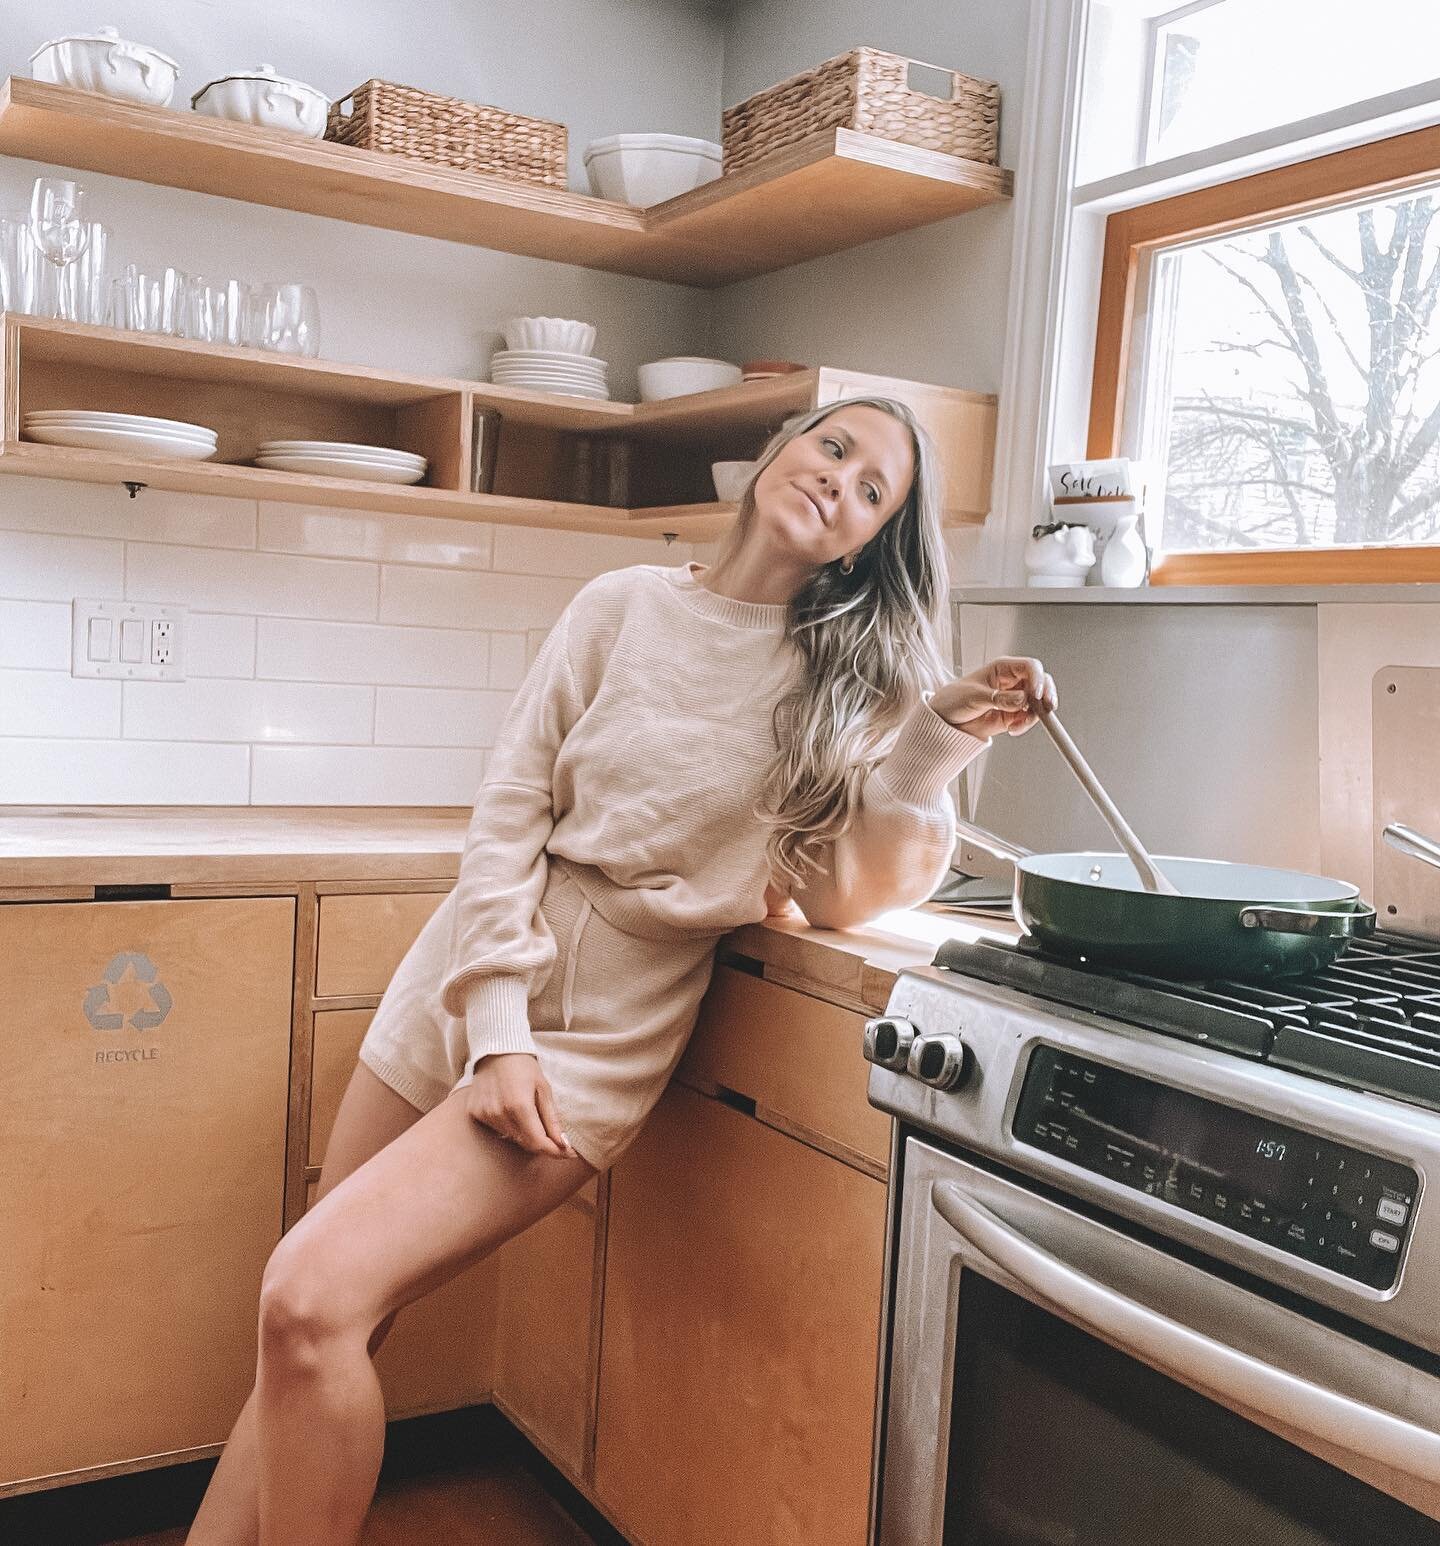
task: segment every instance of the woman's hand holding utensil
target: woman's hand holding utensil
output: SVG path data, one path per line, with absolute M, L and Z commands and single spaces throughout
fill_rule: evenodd
M 1054 682 L 1039 660 L 1027 657 L 998 657 L 971 673 L 950 680 L 933 694 L 929 705 L 948 722 L 978 738 L 986 740 L 1002 733 L 1018 736 L 1034 726 L 1043 707 L 1053 710 L 1059 705 Z

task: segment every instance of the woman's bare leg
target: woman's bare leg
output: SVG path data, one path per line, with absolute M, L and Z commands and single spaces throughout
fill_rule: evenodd
M 186 1539 L 186 1546 L 259 1546 L 258 1455 L 256 1424 L 256 1395 L 252 1389 L 226 1443 Z M 364 1064 L 357 1062 L 341 1103 L 327 1146 L 313 1208 L 344 1179 L 421 1118 L 422 1113 L 387 1085 Z M 379 1324 L 368 1348 L 373 1357 L 395 1320 L 392 1313 Z
M 385 1444 L 383 1398 L 367 1348 L 384 1318 L 445 1283 L 554 1208 L 596 1173 L 583 1159 L 528 1153 L 468 1116 L 468 1088 L 459 1088 L 354 1172 L 286 1234 L 272 1255 L 262 1284 L 257 1405 L 260 1546 L 356 1546 L 372 1499 Z

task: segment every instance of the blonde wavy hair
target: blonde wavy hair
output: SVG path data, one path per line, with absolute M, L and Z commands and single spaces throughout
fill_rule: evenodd
M 814 428 L 841 407 L 868 406 L 892 415 L 910 430 L 915 473 L 903 505 L 861 549 L 848 576 L 837 561 L 818 566 L 789 602 L 785 635 L 799 648 L 806 665 L 798 686 L 777 702 L 772 722 L 779 749 L 753 813 L 769 829 L 766 848 L 772 878 L 803 886 L 809 873 L 824 870 L 823 849 L 851 826 L 866 771 L 889 751 L 902 723 L 922 696 L 948 679 L 952 645 L 948 614 L 948 572 L 941 520 L 942 473 L 934 443 L 905 403 L 866 394 L 828 403 L 787 420 L 763 448 L 733 524 L 712 566 L 720 570 L 745 541 L 755 514 L 754 481 L 790 440 Z

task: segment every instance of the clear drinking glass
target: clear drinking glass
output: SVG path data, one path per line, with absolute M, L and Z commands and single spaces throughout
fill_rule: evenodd
M 14 211 L 0 216 L 0 309 L 21 314 L 35 314 L 40 309 L 39 284 L 42 270 L 47 267 L 31 232 L 28 212 Z
M 51 263 L 62 267 L 75 261 L 83 251 L 89 235 L 89 227 L 84 219 L 86 196 L 80 185 L 70 179 L 36 178 L 32 191 L 30 214 L 31 232 L 41 252 Z
M 252 317 L 251 338 L 260 348 L 311 357 L 319 354 L 319 317 L 318 298 L 313 287 L 296 283 L 267 282 L 257 287 Z
M 44 265 L 50 272 L 42 275 L 42 292 L 53 290 L 53 300 L 45 314 L 83 323 L 104 323 L 107 319 L 110 272 L 110 245 L 108 229 L 100 222 L 88 222 L 80 254 L 74 261 L 62 267 Z
M 188 276 L 182 271 L 169 267 L 147 273 L 133 263 L 126 266 L 123 278 L 124 321 L 119 324 L 132 330 L 182 336 L 185 323 L 185 298 Z

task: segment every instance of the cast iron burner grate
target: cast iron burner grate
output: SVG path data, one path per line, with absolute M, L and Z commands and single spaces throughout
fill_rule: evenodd
M 1182 982 L 1046 956 L 1029 944 L 947 941 L 940 946 L 932 964 L 942 969 L 1033 994 L 1041 998 L 1337 1083 L 1373 1091 L 1440 1111 L 1440 941 L 1380 931 L 1370 938 L 1355 942 L 1328 969 L 1308 976 L 1259 984 L 1232 980 Z

